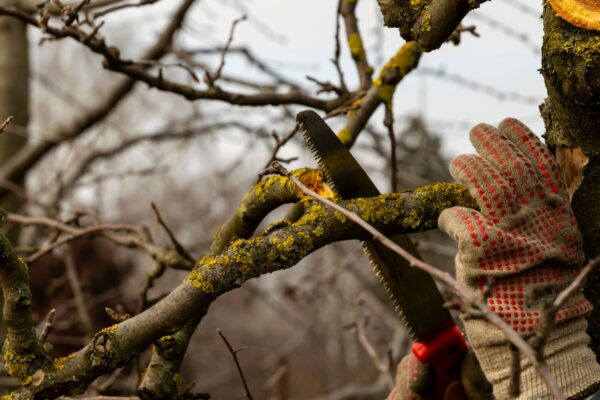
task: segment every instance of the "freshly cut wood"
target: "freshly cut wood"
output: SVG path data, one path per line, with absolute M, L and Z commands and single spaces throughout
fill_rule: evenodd
M 600 0 L 550 0 L 550 3 L 558 15 L 565 20 L 576 26 L 592 30 L 600 30 Z

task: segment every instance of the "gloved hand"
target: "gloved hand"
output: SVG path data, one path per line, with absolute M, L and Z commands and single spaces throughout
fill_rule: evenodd
M 395 386 L 387 397 L 387 400 L 433 400 L 433 390 L 435 378 L 435 373 L 429 366 L 421 362 L 411 353 L 402 359 L 398 366 L 396 375 Z M 483 375 L 477 360 L 471 351 L 467 351 L 461 367 L 461 375 L 462 385 L 455 382 L 448 387 L 444 394 L 444 400 L 488 400 L 492 397 L 491 392 L 491 387 Z
M 456 259 L 457 278 L 462 283 L 479 292 L 483 290 L 489 277 L 494 277 L 493 289 L 487 301 L 491 310 L 496 312 L 516 331 L 525 337 L 531 336 L 536 328 L 545 299 L 551 299 L 570 282 L 580 269 L 584 260 L 581 237 L 556 162 L 542 143 L 526 126 L 514 119 L 505 119 L 497 129 L 481 123 L 471 131 L 471 140 L 480 155 L 461 155 L 452 162 L 450 170 L 455 179 L 466 186 L 479 205 L 480 211 L 458 207 L 444 210 L 439 218 L 439 227 L 458 241 L 459 250 Z M 600 388 L 600 368 L 593 353 L 587 346 L 589 338 L 585 332 L 587 325 L 584 317 L 593 307 L 579 292 L 571 298 L 556 314 L 557 324 L 550 334 L 544 349 L 545 360 L 566 396 L 573 399 L 583 398 Z M 464 323 L 468 339 L 498 400 L 509 399 L 510 351 L 506 340 L 498 328 L 481 319 L 466 319 Z M 528 359 L 521 357 L 521 393 L 518 399 L 550 399 L 546 385 Z

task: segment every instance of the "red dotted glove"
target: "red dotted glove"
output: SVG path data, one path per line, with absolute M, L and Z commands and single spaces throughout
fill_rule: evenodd
M 526 126 L 514 119 L 505 119 L 497 129 L 481 123 L 471 131 L 471 141 L 480 155 L 461 155 L 452 162 L 450 170 L 455 179 L 465 185 L 476 200 L 481 211 L 458 207 L 444 210 L 439 219 L 439 227 L 458 241 L 459 251 L 456 259 L 457 277 L 463 284 L 481 292 L 491 276 L 494 282 L 488 302 L 490 309 L 498 313 L 516 331 L 526 337 L 531 335 L 537 326 L 544 301 L 551 299 L 570 282 L 580 269 L 584 260 L 581 238 L 558 167 L 552 156 L 540 141 Z M 557 313 L 557 325 L 549 336 L 543 356 L 566 395 L 581 398 L 594 392 L 600 385 L 600 366 L 596 363 L 595 356 L 587 346 L 589 338 L 585 332 L 587 325 L 584 315 L 591 311 L 591 304 L 579 293 L 571 298 Z M 510 351 L 505 338 L 498 328 L 480 319 L 466 319 L 465 326 L 467 336 L 498 399 L 507 399 L 510 371 Z M 522 358 L 521 363 L 521 399 L 550 399 L 547 388 L 529 360 Z

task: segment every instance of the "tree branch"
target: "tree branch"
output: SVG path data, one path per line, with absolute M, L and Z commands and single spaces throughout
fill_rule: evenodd
M 147 310 L 120 323 L 96 333 L 92 341 L 81 350 L 45 369 L 44 377 L 37 386 L 22 387 L 16 393 L 31 396 L 73 394 L 81 392 L 98 376 L 122 366 L 160 337 L 171 333 L 183 326 L 193 318 L 206 312 L 209 305 L 221 294 L 236 288 L 249 279 L 275 271 L 289 268 L 313 251 L 335 241 L 351 239 L 367 239 L 371 236 L 343 215 L 314 201 L 304 201 L 306 213 L 295 224 L 276 227 L 254 238 L 235 240 L 218 255 L 201 259 L 184 282 L 163 299 Z M 418 188 L 410 192 L 389 194 L 369 199 L 359 199 L 339 202 L 346 208 L 353 210 L 386 234 L 404 233 L 434 228 L 437 224 L 437 217 L 443 208 L 455 205 L 476 206 L 465 188 L 457 184 L 437 184 L 430 187 Z M 280 187 L 293 188 L 286 177 L 271 177 L 281 181 Z

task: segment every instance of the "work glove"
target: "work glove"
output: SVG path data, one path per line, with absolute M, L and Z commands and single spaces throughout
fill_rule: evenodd
M 452 176 L 467 187 L 479 206 L 480 211 L 459 207 L 444 210 L 439 217 L 439 227 L 456 240 L 459 248 L 456 260 L 457 280 L 481 294 L 489 283 L 488 307 L 524 338 L 530 337 L 537 328 L 544 303 L 551 300 L 574 279 L 580 270 L 584 261 L 581 238 L 557 164 L 545 146 L 526 126 L 514 119 L 505 119 L 497 129 L 483 123 L 472 129 L 470 138 L 479 155 L 462 155 L 453 160 L 450 169 Z M 585 317 L 593 308 L 580 291 L 571 297 L 556 313 L 556 325 L 549 335 L 543 352 L 545 361 L 568 399 L 583 399 L 600 388 L 600 368 L 593 353 L 587 346 L 589 342 Z M 511 354 L 507 341 L 499 328 L 480 318 L 463 318 L 468 341 L 476 355 L 488 381 L 492 384 L 494 396 L 499 400 L 513 398 L 509 394 Z M 518 399 L 551 399 L 545 383 L 528 358 L 521 356 L 521 390 Z

